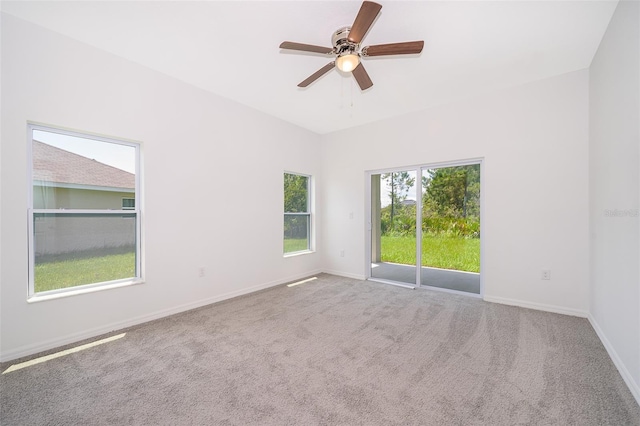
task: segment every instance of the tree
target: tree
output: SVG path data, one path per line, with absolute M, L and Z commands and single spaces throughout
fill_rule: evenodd
M 401 172 L 395 172 L 384 174 L 380 177 L 386 180 L 387 185 L 391 188 L 389 195 L 391 201 L 390 214 L 390 227 L 392 230 L 395 226 L 395 221 L 396 215 L 402 208 L 402 202 L 406 199 L 409 189 L 412 188 L 415 183 L 415 177 L 412 177 L 410 173 L 406 171 Z
M 300 175 L 285 173 L 284 176 L 284 209 L 285 213 L 292 213 L 307 212 L 308 208 L 307 198 L 308 192 L 308 177 Z
M 433 214 L 444 217 L 457 218 L 479 218 L 480 174 L 479 164 L 465 166 L 451 167 L 428 170 L 422 182 L 425 189 L 423 201 L 427 214 Z

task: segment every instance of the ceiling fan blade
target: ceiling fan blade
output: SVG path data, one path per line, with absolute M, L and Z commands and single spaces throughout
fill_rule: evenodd
M 423 49 L 424 41 L 412 41 L 410 42 L 396 43 L 386 44 L 367 46 L 363 48 L 361 54 L 366 57 L 391 55 L 408 54 L 415 54 L 420 53 Z
M 368 74 L 362 64 L 361 62 L 352 72 L 353 75 L 361 89 L 361 90 L 365 90 L 373 86 L 373 84 Z
M 311 52 L 315 53 L 328 54 L 333 52 L 333 48 L 331 48 L 320 46 L 299 43 L 286 41 L 282 43 L 278 46 L 282 49 L 295 50 L 300 51 Z
M 364 1 L 355 19 L 348 36 L 348 40 L 353 43 L 359 44 L 362 40 L 372 24 L 382 7 L 381 5 L 370 1 Z
M 335 67 L 335 62 L 330 62 L 330 63 L 326 65 L 316 72 L 300 83 L 299 82 L 298 87 L 306 87 L 322 76 Z

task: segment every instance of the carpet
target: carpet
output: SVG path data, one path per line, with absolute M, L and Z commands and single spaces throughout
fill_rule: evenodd
M 640 425 L 640 409 L 586 319 L 490 303 L 475 298 L 427 290 L 415 290 L 322 274 L 315 280 L 294 287 L 279 286 L 126 329 L 123 338 L 0 376 L 0 416 L 2 425 L 517 425 Z M 2 371 L 15 362 L 3 363 Z

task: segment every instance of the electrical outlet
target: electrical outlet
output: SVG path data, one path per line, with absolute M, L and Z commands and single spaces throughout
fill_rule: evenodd
M 205 267 L 199 267 L 198 270 L 198 276 L 199 278 L 203 278 L 205 275 Z
M 541 277 L 542 280 L 550 280 L 551 278 L 551 270 L 542 270 Z
M 343 249 L 344 250 L 340 250 L 340 257 L 345 257 L 345 250 Z
M 354 214 L 355 213 L 351 212 L 349 214 L 349 219 L 354 219 Z

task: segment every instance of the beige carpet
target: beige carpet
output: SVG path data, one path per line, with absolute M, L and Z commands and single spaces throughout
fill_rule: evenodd
M 640 410 L 587 320 L 489 303 L 474 298 L 426 290 L 413 290 L 321 274 L 320 279 L 294 287 L 281 286 L 128 329 L 124 338 L 0 376 L 2 425 L 463 425 L 640 425 Z

